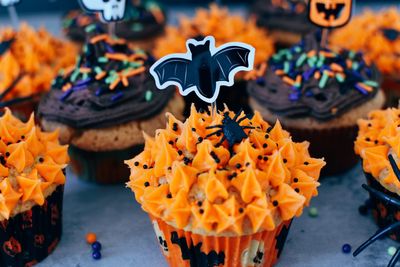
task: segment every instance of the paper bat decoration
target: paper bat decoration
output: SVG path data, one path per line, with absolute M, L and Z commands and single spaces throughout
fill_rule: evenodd
M 325 28 L 335 28 L 340 27 L 346 25 L 349 21 L 351 17 L 352 11 L 352 0 L 309 0 L 309 17 L 310 21 L 320 27 Z
M 85 11 L 93 13 L 99 12 L 101 19 L 105 22 L 112 22 L 116 21 L 123 20 L 125 12 L 126 0 L 80 0 L 79 2 L 81 6 Z
M 234 77 L 237 72 L 242 71 L 247 71 L 253 69 L 255 50 L 252 46 L 243 43 L 235 42 L 227 43 L 217 48 L 215 46 L 215 40 L 213 36 L 208 36 L 201 41 L 197 41 L 193 39 L 189 39 L 186 44 L 187 48 L 187 53 L 183 54 L 173 54 L 163 57 L 150 68 L 150 72 L 156 81 L 156 86 L 160 89 L 164 89 L 171 85 L 176 85 L 179 89 L 181 94 L 185 96 L 194 91 L 199 98 L 207 103 L 211 103 L 215 102 L 219 94 L 220 86 L 232 86 L 234 83 Z
M 21 1 L 19 0 L 0 0 L 0 5 L 6 7 L 18 4 Z

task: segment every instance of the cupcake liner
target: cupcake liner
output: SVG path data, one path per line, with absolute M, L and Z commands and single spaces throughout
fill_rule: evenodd
M 386 98 L 386 105 L 389 107 L 397 107 L 399 106 L 400 94 L 400 77 L 396 78 L 392 76 L 384 76 L 381 88 L 382 88 L 385 94 Z
M 64 186 L 60 184 L 51 195 L 47 197 L 43 206 L 36 205 L 32 209 L 14 216 L 8 220 L 4 220 L 0 222 L 0 266 L 5 267 L 24 267 L 31 266 L 45 259 L 55 248 L 60 240 L 62 232 L 62 206 Z
M 370 200 L 372 211 L 373 216 L 375 221 L 380 228 L 382 228 L 392 224 L 400 220 L 400 209 L 393 205 L 389 205 L 385 202 L 377 198 L 370 194 Z M 400 197 L 396 194 L 391 192 L 382 186 L 372 175 L 368 173 L 364 173 L 369 186 L 394 198 L 400 200 Z M 393 240 L 400 241 L 400 229 L 398 228 L 393 231 L 389 232 L 388 236 Z
M 72 170 L 80 179 L 103 184 L 110 184 L 123 183 L 128 181 L 130 174 L 129 168 L 124 163 L 124 161 L 132 158 L 143 150 L 143 145 L 136 145 L 127 149 L 102 152 L 87 151 L 78 148 L 70 144 L 69 149 L 69 153 L 71 160 L 70 166 Z
M 306 140 L 310 142 L 310 147 L 309 149 L 310 153 L 313 157 L 320 158 L 324 157 L 327 164 L 322 171 L 322 175 L 330 175 L 342 173 L 354 166 L 358 162 L 358 158 L 354 152 L 354 141 L 357 135 L 357 125 L 352 126 L 327 129 L 304 129 L 288 127 L 282 122 L 286 131 L 291 133 L 294 141 L 299 142 Z
M 201 267 L 205 266 L 246 267 L 269 267 L 274 265 L 277 261 L 283 249 L 291 223 L 291 221 L 284 222 L 273 231 L 265 231 L 249 235 L 232 237 L 214 236 L 205 236 L 174 228 L 158 218 L 153 218 L 150 216 L 162 251 L 167 261 L 171 267 Z

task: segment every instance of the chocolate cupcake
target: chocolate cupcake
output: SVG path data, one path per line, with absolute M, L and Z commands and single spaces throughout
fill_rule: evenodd
M 366 58 L 370 61 L 375 63 L 383 76 L 382 88 L 385 92 L 387 96 L 387 103 L 391 106 L 397 107 L 400 97 L 400 14 L 395 7 L 377 12 L 367 10 L 355 18 L 345 27 L 336 31 L 331 35 L 330 40 L 333 47 L 351 49 L 363 52 Z
M 51 88 L 51 82 L 59 70 L 72 64 L 74 64 L 76 56 L 76 49 L 71 43 L 59 40 L 51 35 L 44 29 L 35 30 L 26 24 L 21 24 L 20 28 L 16 31 L 11 28 L 3 28 L 0 33 L 0 109 L 7 107 L 11 108 L 15 115 L 26 120 L 36 108 L 38 104 L 40 96 Z
M 288 47 L 300 42 L 303 36 L 315 30 L 317 28 L 308 20 L 308 1 L 304 0 L 257 0 L 252 9 L 252 13 L 256 15 L 258 26 L 266 27 L 275 41 L 278 47 Z
M 148 70 L 153 61 L 151 56 L 140 49 L 132 50 L 128 48 L 125 40 L 112 38 L 108 35 L 92 32 L 92 36 L 83 47 L 83 52 L 77 64 L 66 70 L 55 79 L 52 90 L 42 100 L 39 107 L 39 116 L 44 129 L 51 129 L 60 128 L 60 136 L 62 143 L 71 143 L 70 150 L 73 170 L 81 179 L 92 180 L 101 183 L 112 183 L 126 181 L 129 175 L 129 170 L 124 166 L 123 161 L 136 155 L 140 150 L 144 141 L 141 135 L 141 131 L 152 131 L 165 124 L 164 112 L 168 111 L 174 113 L 179 117 L 183 109 L 183 101 L 175 93 L 174 89 L 162 91 L 157 90 Z
M 24 267 L 33 265 L 43 260 L 55 249 L 61 237 L 62 229 L 62 212 L 63 190 L 65 182 L 65 168 L 68 161 L 67 146 L 60 146 L 58 140 L 58 132 L 46 133 L 35 127 L 33 114 L 26 124 L 13 116 L 10 110 L 6 108 L 5 113 L 0 119 L 0 236 L 0 266 Z
M 312 158 L 308 152 L 308 142 L 294 143 L 287 132 L 283 130 L 279 122 L 274 125 L 266 123 L 257 112 L 252 117 L 248 117 L 242 112 L 236 114 L 226 109 L 211 115 L 211 111 L 200 113 L 192 105 L 190 117 L 183 123 L 169 113 L 167 128 L 157 130 L 154 138 L 147 137 L 144 151 L 127 163 L 131 169 L 131 176 L 128 185 L 135 194 L 136 199 L 150 216 L 161 250 L 170 266 L 258 266 L 269 267 L 274 265 L 280 256 L 293 218 L 301 215 L 304 206 L 308 205 L 312 197 L 317 195 L 318 179 L 325 162 L 321 159 Z
M 324 156 L 327 162 L 326 174 L 330 174 L 342 172 L 354 165 L 357 160 L 352 148 L 356 133 L 356 123 L 358 119 L 366 116 L 370 110 L 381 108 L 384 104 L 385 99 L 380 89 L 380 75 L 376 68 L 365 61 L 361 53 L 344 50 L 337 53 L 332 51 L 328 48 L 320 48 L 320 34 L 313 34 L 307 36 L 301 43 L 289 49 L 282 50 L 272 57 L 268 64 L 267 70 L 249 85 L 250 103 L 254 109 L 260 111 L 264 118 L 269 121 L 279 120 L 293 135 L 296 140 L 310 140 L 312 153 L 320 157 Z
M 75 42 L 82 43 L 85 41 L 87 34 L 85 30 L 87 26 L 91 25 L 96 23 L 98 27 L 105 29 L 106 26 L 100 22 L 98 15 L 94 13 L 86 13 L 81 10 L 71 10 L 63 17 L 62 22 L 62 26 L 64 34 L 70 39 Z
M 172 53 L 182 53 L 186 52 L 186 39 L 195 39 L 200 40 L 208 36 L 214 36 L 217 47 L 228 42 L 244 42 L 254 47 L 256 51 L 254 63 L 256 65 L 262 64 L 271 56 L 274 51 L 273 41 L 264 29 L 257 27 L 255 20 L 251 19 L 247 20 L 238 14 L 230 13 L 227 8 L 218 7 L 216 4 L 211 4 L 209 9 L 199 8 L 193 18 L 182 17 L 178 27 L 168 27 L 165 36 L 158 41 L 154 50 L 154 54 L 157 59 Z M 247 82 L 244 72 L 236 74 L 236 81 L 234 86 L 230 88 L 221 90 L 217 102 L 222 104 L 226 103 L 232 110 L 237 111 L 241 110 L 250 111 L 246 89 Z M 186 105 L 185 110 L 185 116 L 189 116 L 191 104 L 195 103 L 197 108 L 207 109 L 207 105 L 196 97 L 194 92 L 184 97 Z

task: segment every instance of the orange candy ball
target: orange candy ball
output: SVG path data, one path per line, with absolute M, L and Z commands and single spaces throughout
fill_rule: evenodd
M 86 239 L 87 243 L 91 244 L 97 241 L 97 237 L 95 233 L 89 233 L 86 235 Z

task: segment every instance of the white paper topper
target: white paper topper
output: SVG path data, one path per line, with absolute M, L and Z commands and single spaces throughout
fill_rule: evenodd
M 80 0 L 79 2 L 84 10 L 95 13 L 96 12 L 100 13 L 101 17 L 101 19 L 105 22 L 113 22 L 121 20 L 123 20 L 125 12 L 126 4 L 126 0 Z
M 6 7 L 15 5 L 19 3 L 21 1 L 19 0 L 0 0 L 0 5 Z
M 252 46 L 239 42 L 233 42 L 227 43 L 217 48 L 215 46 L 215 40 L 213 36 L 209 36 L 200 41 L 192 39 L 187 40 L 187 53 L 183 54 L 171 54 L 160 59 L 150 68 L 150 73 L 154 78 L 157 86 L 160 90 L 172 85 L 177 86 L 181 94 L 185 96 L 194 91 L 199 98 L 205 102 L 210 103 L 214 103 L 218 96 L 221 86 L 232 86 L 234 83 L 234 77 L 237 72 L 242 71 L 248 71 L 253 69 L 254 62 L 255 50 Z

